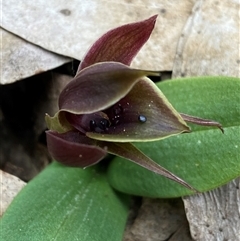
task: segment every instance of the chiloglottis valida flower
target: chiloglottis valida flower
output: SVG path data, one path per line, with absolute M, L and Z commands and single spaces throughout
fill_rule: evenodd
M 49 130 L 47 134 L 47 142 L 49 151 L 54 159 L 64 164 L 83 168 L 96 164 L 109 153 L 125 158 L 147 169 L 179 183 L 188 188 L 193 189 L 190 185 L 149 158 L 131 143 L 136 142 L 153 141 L 190 131 L 185 121 L 189 121 L 197 124 L 222 126 L 219 123 L 178 113 L 154 83 L 145 76 L 159 75 L 159 72 L 134 69 L 129 67 L 131 61 L 148 39 L 153 29 L 157 15 L 140 22 L 124 25 L 108 32 L 95 42 L 83 59 L 76 75 L 72 81 L 68 83 L 59 96 L 59 110 L 53 118 L 46 114 L 46 120 Z

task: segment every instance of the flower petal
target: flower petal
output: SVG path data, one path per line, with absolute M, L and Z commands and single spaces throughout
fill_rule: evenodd
M 110 61 L 114 61 L 123 63 L 129 65 L 134 57 L 149 38 L 152 31 L 154 27 L 156 21 L 157 15 L 155 15 L 150 18 L 145 20 L 134 23 L 124 25 L 111 30 L 106 33 L 96 41 L 87 53 L 83 59 L 79 67 L 78 71 L 89 66 L 98 62 Z
M 107 147 L 109 153 L 125 158 L 153 172 L 163 176 L 176 182 L 180 184 L 189 189 L 196 191 L 196 190 L 183 180 L 164 168 L 158 164 L 148 157 L 142 152 L 133 145 L 130 143 L 122 143 L 102 142 L 101 141 L 97 143 L 102 147 Z
M 97 112 L 92 114 L 82 115 L 77 115 L 69 113 L 66 112 L 66 117 L 70 124 L 77 130 L 84 134 L 87 134 L 85 133 L 93 130 L 91 129 L 95 129 L 101 131 L 100 127 L 95 126 L 95 122 L 101 122 L 102 120 L 107 121 L 107 125 L 109 123 L 108 118 L 106 114 L 102 112 Z M 91 123 L 93 124 L 90 124 Z
M 81 135 L 77 132 L 72 131 L 62 134 L 55 132 L 51 131 L 47 131 L 47 141 L 48 149 L 52 157 L 57 161 L 61 163 L 69 166 L 80 167 L 84 168 L 93 165 L 97 163 L 105 157 L 107 153 L 105 149 L 98 147 L 94 145 L 94 141 L 86 137 Z
M 181 117 L 187 122 L 192 123 L 197 125 L 206 126 L 210 126 L 208 127 L 212 126 L 212 127 L 214 126 L 220 129 L 223 134 L 224 132 L 224 130 L 221 124 L 220 123 L 213 120 L 200 118 L 200 117 L 193 116 L 182 113 L 180 113 Z
M 58 112 L 52 117 L 47 114 L 45 115 L 45 119 L 48 129 L 55 131 L 59 133 L 64 133 L 70 131 L 74 129 L 70 124 L 66 118 L 64 112 Z
M 162 139 L 174 135 L 185 132 L 189 132 L 189 128 L 179 113 L 173 108 L 164 95 L 152 81 L 147 78 L 144 78 L 135 84 L 131 91 L 122 99 L 117 103 L 122 107 L 121 119 L 119 124 L 109 128 L 106 132 L 103 133 L 87 132 L 86 135 L 91 138 L 99 140 L 118 142 L 151 141 Z M 106 111 L 111 122 L 111 114 L 107 113 L 112 110 L 110 109 Z
M 136 82 L 140 80 L 143 76 L 150 75 L 159 75 L 159 73 L 152 71 L 148 71 L 133 69 L 123 64 L 115 62 L 105 62 L 101 63 L 98 63 L 91 66 L 80 71 L 76 77 L 64 88 L 59 97 L 59 107 L 61 111 L 66 111 L 75 114 L 88 114 L 100 111 L 109 107 L 118 101 L 122 98 L 129 92 Z

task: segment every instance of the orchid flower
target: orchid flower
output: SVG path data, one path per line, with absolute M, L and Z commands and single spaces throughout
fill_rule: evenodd
M 158 140 L 185 132 L 191 132 L 185 120 L 199 124 L 220 125 L 219 123 L 201 119 L 178 113 L 155 84 L 145 76 L 160 75 L 155 71 L 140 70 L 129 67 L 134 57 L 148 39 L 154 27 L 157 15 L 146 20 L 121 26 L 106 33 L 95 42 L 83 59 L 73 80 L 66 85 L 59 97 L 59 110 L 53 118 L 46 114 L 47 125 L 50 130 L 46 132 L 48 149 L 54 159 L 66 165 L 84 168 L 96 164 L 109 153 L 125 158 L 147 169 L 177 182 L 190 189 L 195 190 L 190 185 L 169 171 L 160 166 L 135 147 L 132 143 Z

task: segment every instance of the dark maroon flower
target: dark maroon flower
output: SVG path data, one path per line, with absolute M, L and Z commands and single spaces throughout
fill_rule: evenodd
M 189 132 L 189 128 L 186 124 L 183 118 L 172 106 L 163 94 L 151 80 L 145 77 L 149 75 L 159 75 L 157 72 L 133 69 L 129 67 L 133 58 L 148 39 L 153 29 L 157 15 L 140 22 L 125 25 L 108 32 L 95 42 L 81 62 L 77 73 L 73 80 L 64 88 L 59 97 L 59 110 L 54 117 L 46 116 L 46 121 L 50 130 L 47 133 L 47 138 L 48 148 L 53 158 L 60 162 L 71 166 L 86 167 L 97 163 L 106 156 L 108 152 L 128 159 L 154 172 L 164 176 L 192 189 L 192 187 L 182 180 L 153 161 L 145 155 L 132 144 L 132 142 L 151 141 L 162 139 L 174 135 L 185 132 Z

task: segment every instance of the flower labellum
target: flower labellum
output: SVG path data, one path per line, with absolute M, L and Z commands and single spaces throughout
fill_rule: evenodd
M 109 31 L 96 41 L 83 59 L 76 75 L 71 82 L 66 85 L 59 97 L 59 110 L 53 118 L 46 114 L 46 120 L 49 130 L 47 134 L 47 142 L 49 151 L 53 158 L 64 164 L 83 168 L 97 163 L 109 153 L 125 158 L 149 170 L 166 177 L 190 189 L 195 190 L 190 185 L 156 163 L 135 147 L 132 143 L 158 140 L 182 133 L 191 131 L 184 120 L 201 124 L 201 121 L 209 125 L 221 125 L 216 122 L 188 116 L 177 112 L 158 88 L 147 76 L 158 76 L 159 72 L 134 69 L 129 67 L 133 58 L 148 39 L 153 29 L 157 17 L 156 15 L 146 20 L 122 26 Z

